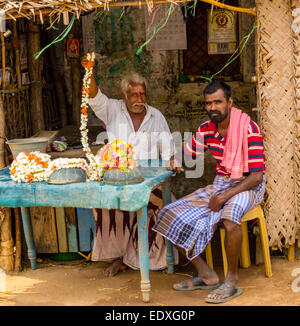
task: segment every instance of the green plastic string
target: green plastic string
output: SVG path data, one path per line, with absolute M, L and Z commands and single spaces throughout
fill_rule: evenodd
M 46 46 L 40 51 L 34 55 L 35 60 L 37 60 L 44 51 L 52 45 L 61 41 L 67 36 L 71 29 L 75 20 L 76 14 L 74 13 L 72 18 L 69 24 L 65 30 L 59 35 L 49 44 Z
M 237 48 L 231 56 L 223 67 L 217 72 L 209 77 L 201 76 L 199 77 L 211 83 L 214 77 L 219 74 L 227 67 L 239 56 L 240 56 L 245 46 L 249 40 L 255 29 L 259 27 L 259 25 L 256 25 L 255 22 L 249 34 L 244 37 Z
M 49 20 L 50 26 L 45 29 L 47 30 L 51 29 L 58 30 L 58 28 L 54 26 L 54 22 L 56 21 L 52 22 L 52 16 L 49 16 Z
M 161 29 L 165 27 L 168 21 L 170 16 L 174 9 L 174 5 L 175 4 L 171 3 L 168 14 L 166 18 L 164 23 L 158 28 L 156 30 L 155 26 L 153 29 L 153 33 L 151 37 L 143 44 L 142 44 L 136 52 L 136 55 L 140 55 L 143 49 L 155 36 Z

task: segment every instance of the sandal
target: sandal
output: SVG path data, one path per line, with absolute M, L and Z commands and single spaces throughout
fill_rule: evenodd
M 219 285 L 220 284 L 209 285 L 205 284 L 202 279 L 197 276 L 195 276 L 191 279 L 192 285 L 193 286 L 189 286 L 187 280 L 180 282 L 182 283 L 174 284 L 173 287 L 174 289 L 180 291 L 189 291 L 199 289 L 207 290 L 211 290 L 216 289 Z
M 243 293 L 242 289 L 239 289 L 237 288 L 233 285 L 232 284 L 223 282 L 220 286 L 215 289 L 215 291 L 213 291 L 208 295 L 216 295 L 223 296 L 223 298 L 217 299 L 215 299 L 207 297 L 204 302 L 217 304 L 219 303 L 223 303 L 228 301 L 238 296 Z

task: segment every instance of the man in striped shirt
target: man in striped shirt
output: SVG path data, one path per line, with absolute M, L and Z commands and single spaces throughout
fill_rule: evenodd
M 156 223 L 153 229 L 172 242 L 179 251 L 191 261 L 197 273 L 193 278 L 174 285 L 174 290 L 213 289 L 205 301 L 212 303 L 219 303 L 227 301 L 240 294 L 242 290 L 236 287 L 238 280 L 238 260 L 241 246 L 242 234 L 240 225 L 241 219 L 263 199 L 265 184 L 265 161 L 263 139 L 258 125 L 248 117 L 247 133 L 248 147 L 248 170 L 238 179 L 231 179 L 230 174 L 222 164 L 228 128 L 230 123 L 231 113 L 233 103 L 230 86 L 220 81 L 214 81 L 204 88 L 205 108 L 210 119 L 202 124 L 194 134 L 192 138 L 185 146 L 183 150 L 185 156 L 195 159 L 201 155 L 208 149 L 216 160 L 216 177 L 212 185 L 197 190 L 191 194 L 164 207 L 160 212 Z M 200 255 L 211 240 L 218 222 L 222 222 L 226 231 L 225 244 L 228 266 L 228 272 L 223 283 L 219 284 L 218 275 L 202 259 Z

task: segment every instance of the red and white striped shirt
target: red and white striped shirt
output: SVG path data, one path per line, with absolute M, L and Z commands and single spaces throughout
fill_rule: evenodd
M 195 159 L 199 155 L 203 154 L 208 148 L 216 161 L 216 173 L 219 175 L 230 175 L 222 165 L 223 154 L 226 141 L 226 136 L 222 137 L 218 132 L 216 125 L 209 120 L 201 124 L 188 143 L 184 146 L 183 150 L 184 154 Z M 248 131 L 248 159 L 249 173 L 259 171 L 265 171 L 265 160 L 263 138 L 259 126 L 254 121 L 250 120 Z

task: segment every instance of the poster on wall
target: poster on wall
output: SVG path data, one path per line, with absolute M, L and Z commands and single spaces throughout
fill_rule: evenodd
M 153 35 L 154 31 L 158 29 L 160 26 L 164 26 L 159 31 L 146 46 L 146 50 L 172 50 L 187 49 L 186 28 L 186 24 L 184 20 L 182 12 L 179 6 L 176 6 L 174 10 L 167 21 L 170 5 L 155 5 L 150 15 L 147 8 L 145 6 L 146 38 L 148 41 Z
M 208 17 L 208 54 L 229 54 L 233 53 L 236 49 L 237 42 L 236 33 L 236 13 L 232 11 L 220 9 L 217 9 L 212 12 L 209 10 L 207 11 Z

